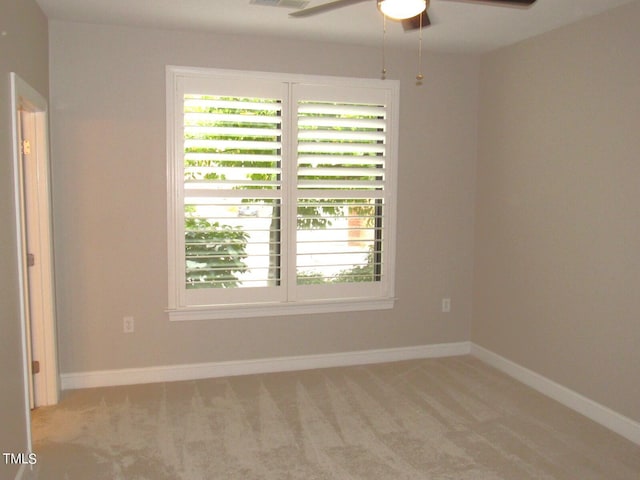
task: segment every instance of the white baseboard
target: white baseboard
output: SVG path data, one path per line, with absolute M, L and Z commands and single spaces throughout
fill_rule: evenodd
M 564 386 L 476 344 L 471 343 L 471 354 L 488 364 L 545 395 L 553 399 L 635 443 L 640 445 L 640 423 L 622 415 Z
M 454 356 L 471 354 L 508 375 L 589 418 L 635 443 L 640 445 L 640 423 L 626 417 L 574 391 L 476 344 L 469 342 L 452 343 L 396 348 L 313 355 L 178 365 L 61 374 L 61 386 L 62 390 L 112 386 L 190 380 L 232 376 L 371 364 L 415 359 Z M 15 479 L 21 478 L 22 470 Z
M 61 390 L 135 384 L 190 380 L 230 376 L 348 366 L 389 362 L 414 359 L 466 355 L 472 351 L 470 342 L 440 344 L 373 350 L 301 356 L 193 364 L 124 369 L 61 374 Z

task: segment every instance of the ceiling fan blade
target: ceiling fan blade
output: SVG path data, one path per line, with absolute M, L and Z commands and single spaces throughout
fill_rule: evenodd
M 423 13 L 407 19 L 402 20 L 401 22 L 404 30 L 407 31 L 415 30 L 420 28 L 420 24 L 422 19 L 422 28 L 428 27 L 431 23 L 430 18 L 425 10 Z
M 290 17 L 305 17 L 323 13 L 336 9 L 337 9 L 360 3 L 371 1 L 372 0 L 335 0 L 328 3 L 323 4 L 313 7 L 308 8 L 290 13 L 289 14 Z
M 528 7 L 534 4 L 537 0 L 448 0 L 451 1 L 455 1 L 463 3 L 475 3 L 501 6 L 522 7 Z
M 491 4 L 492 3 L 497 3 L 510 5 L 519 6 L 529 6 L 533 4 L 537 0 L 489 0 Z

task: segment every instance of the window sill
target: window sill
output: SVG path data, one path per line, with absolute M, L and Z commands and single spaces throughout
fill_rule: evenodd
M 273 303 L 233 305 L 186 307 L 166 310 L 171 321 L 211 320 L 220 319 L 262 317 L 307 314 L 332 313 L 356 311 L 381 310 L 394 308 L 395 298 L 377 298 L 375 299 L 355 299 L 347 301 L 323 302 Z

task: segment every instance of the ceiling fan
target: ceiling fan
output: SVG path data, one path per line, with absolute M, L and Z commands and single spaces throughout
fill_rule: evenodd
M 413 30 L 429 26 L 431 22 L 427 13 L 430 4 L 430 0 L 375 0 L 378 8 L 382 14 L 389 18 L 401 21 L 403 27 L 405 31 Z M 292 17 L 306 17 L 319 14 L 360 3 L 373 1 L 371 0 L 334 0 L 327 3 L 293 12 L 289 14 Z M 527 7 L 532 5 L 537 0 L 449 0 L 469 3 L 490 4 L 505 6 Z M 396 4 L 403 9 L 401 13 L 396 13 L 391 10 Z

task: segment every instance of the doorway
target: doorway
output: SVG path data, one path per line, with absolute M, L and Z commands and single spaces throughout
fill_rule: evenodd
M 48 134 L 48 109 L 46 99 L 13 72 L 11 76 L 12 100 L 12 119 L 14 152 L 14 181 L 19 272 L 25 389 L 25 400 L 27 408 L 27 421 L 30 425 L 29 411 L 36 407 L 57 404 L 59 396 L 54 283 L 52 223 Z

